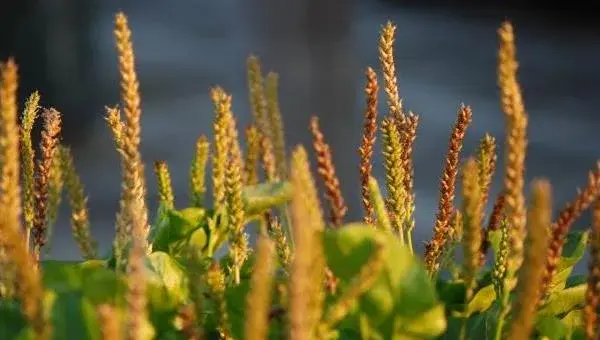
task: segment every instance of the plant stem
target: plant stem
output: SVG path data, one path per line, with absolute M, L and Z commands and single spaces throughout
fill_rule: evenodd
M 241 281 L 240 276 L 240 268 L 237 266 L 235 266 L 234 269 L 234 283 L 236 286 L 240 284 Z
M 459 338 L 461 340 L 465 340 L 466 338 L 466 333 L 468 320 L 469 316 L 468 314 L 469 310 L 468 309 L 469 303 L 472 299 L 473 295 L 473 287 L 474 283 L 472 282 L 467 282 L 468 284 L 467 290 L 465 296 L 465 309 L 462 322 L 461 324 L 461 328 Z
M 498 320 L 495 333 L 494 340 L 501 340 L 502 336 L 502 331 L 504 327 L 506 316 L 507 316 L 509 312 L 509 308 L 508 304 L 509 300 L 509 294 L 503 291 L 502 293 L 501 308 L 500 314 Z M 506 285 L 504 285 L 504 289 L 506 289 Z
M 409 249 L 412 255 L 413 253 L 414 255 L 413 242 L 412 237 L 412 233 L 410 229 L 408 229 L 406 234 L 406 238 L 405 238 L 407 242 Z

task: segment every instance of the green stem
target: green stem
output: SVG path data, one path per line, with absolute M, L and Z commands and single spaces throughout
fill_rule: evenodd
M 406 238 L 409 249 L 412 255 L 413 254 L 414 254 L 413 244 L 412 235 L 412 230 L 408 229 L 406 234 Z
M 494 339 L 495 340 L 500 340 L 502 339 L 502 335 L 503 327 L 504 329 L 505 320 L 509 312 L 509 306 L 508 308 L 509 300 L 509 294 L 508 294 L 504 291 L 502 292 L 501 311 L 498 320 L 495 334 Z M 504 285 L 504 290 L 506 289 L 506 285 Z
M 234 283 L 236 286 L 240 284 L 241 280 L 240 275 L 240 268 L 236 265 L 234 268 Z
M 469 308 L 468 310 L 469 303 L 471 300 L 473 296 L 473 290 L 474 282 L 471 282 L 468 287 L 465 296 L 465 309 L 462 322 L 461 324 L 461 328 L 459 338 L 461 340 L 465 340 L 466 338 L 466 332 L 469 315 L 468 316 Z
M 401 245 L 406 245 L 405 234 L 405 229 L 402 227 L 397 218 L 394 218 L 394 222 L 398 229 L 398 233 L 397 233 L 401 243 L 403 244 Z

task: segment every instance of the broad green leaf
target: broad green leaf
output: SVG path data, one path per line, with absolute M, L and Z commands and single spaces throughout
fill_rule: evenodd
M 102 271 L 105 272 L 111 271 L 106 268 L 107 264 L 106 261 L 100 260 L 92 260 L 83 262 L 61 261 L 48 260 L 42 262 L 42 277 L 45 288 L 57 291 L 66 291 L 82 289 L 84 282 L 89 281 L 89 276 L 96 272 Z
M 187 300 L 188 296 L 188 280 L 183 267 L 168 254 L 163 252 L 154 252 L 148 256 L 147 265 L 148 266 L 147 277 L 149 285 L 149 291 L 150 299 L 155 307 L 169 309 Z
M 572 310 L 579 305 L 584 303 L 586 284 L 581 284 L 581 285 L 565 289 L 557 292 L 553 292 L 548 301 L 539 311 L 539 315 L 550 316 L 554 316 L 568 312 Z
M 583 316 L 584 312 L 580 309 L 576 309 L 571 311 L 564 316 L 561 320 L 567 329 L 568 334 L 572 336 L 573 333 L 578 329 L 582 328 L 584 325 L 583 320 Z
M 79 291 L 87 298 L 90 303 L 97 305 L 104 303 L 108 303 L 116 305 L 122 305 L 124 301 L 122 296 L 125 289 L 125 282 L 112 270 L 107 268 L 106 261 L 96 260 L 91 260 L 84 262 L 44 261 L 42 265 L 43 267 L 43 280 L 45 288 L 58 293 L 65 292 L 74 292 Z
M 445 304 L 448 309 L 453 310 L 461 310 L 464 308 L 466 289 L 465 285 L 463 281 L 449 281 L 442 279 L 437 279 L 437 289 L 438 295 L 441 301 Z
M 467 320 L 466 329 L 468 335 L 467 339 L 494 339 L 494 334 L 497 316 L 498 315 L 488 311 L 474 315 Z M 440 338 L 440 340 L 451 340 L 460 339 L 460 333 L 465 319 L 459 315 L 450 315 L 447 320 L 448 324 L 447 328 L 443 335 Z
M 59 340 L 60 339 L 100 339 L 99 327 L 95 309 L 91 303 L 80 293 L 76 292 L 64 292 L 57 295 L 53 300 L 51 311 L 51 320 L 53 328 L 53 339 Z
M 232 334 L 235 339 L 244 339 L 244 325 L 246 310 L 246 297 L 249 291 L 250 284 L 248 280 L 243 280 L 240 285 L 227 287 L 225 294 L 226 303 L 229 316 L 229 321 Z
M 0 299 L 0 339 L 13 339 L 27 326 L 27 322 L 24 317 L 20 309 L 20 304 L 16 301 L 5 299 Z
M 156 227 L 151 239 L 153 251 L 160 251 L 167 252 L 172 255 L 177 256 L 183 255 L 183 252 L 188 249 L 191 237 L 194 232 L 201 228 L 201 225 L 206 215 L 205 209 L 197 208 L 187 208 L 179 211 L 173 210 L 167 211 L 164 217 Z M 203 237 L 194 236 L 193 240 L 193 244 L 196 249 L 203 249 L 207 244 L 208 234 Z
M 586 336 L 585 331 L 583 328 L 576 328 L 570 335 L 570 340 L 586 340 Z
M 189 292 L 188 280 L 183 267 L 169 255 L 163 252 L 154 252 L 147 257 L 147 278 L 148 280 L 147 293 L 150 315 L 150 322 L 154 326 L 156 334 L 160 338 L 165 334 L 169 333 L 175 329 L 174 320 L 177 314 L 178 309 L 188 298 Z
M 325 231 L 323 238 L 326 259 L 329 267 L 340 280 L 343 287 L 349 285 L 370 258 L 378 245 L 383 246 L 385 264 L 377 279 L 368 291 L 363 294 L 359 300 L 359 314 L 366 317 L 370 328 L 384 329 L 381 334 L 388 340 L 394 335 L 429 337 L 440 335 L 446 325 L 444 314 L 435 292 L 434 286 L 423 266 L 407 247 L 401 244 L 399 239 L 388 231 L 370 227 L 364 224 L 357 223 L 345 226 L 339 229 Z M 402 326 L 395 326 L 396 322 Z
M 394 334 L 400 334 L 412 336 L 416 338 L 431 337 L 442 334 L 446 330 L 447 324 L 444 306 L 439 304 L 416 317 L 408 318 L 400 316 L 401 315 L 396 316 L 396 323 L 397 327 Z
M 496 298 L 496 294 L 493 285 L 489 285 L 484 287 L 477 292 L 476 293 L 470 302 L 468 306 L 467 313 L 469 316 L 475 313 L 487 311 L 494 302 Z
M 126 290 L 126 283 L 123 277 L 119 277 L 114 271 L 106 268 L 100 268 L 90 273 L 86 273 L 82 285 L 81 290 L 84 297 L 95 306 L 106 303 L 117 306 L 124 306 L 125 303 L 124 294 Z
M 56 291 L 65 291 L 81 289 L 83 280 L 82 269 L 80 265 L 76 262 L 64 261 L 47 260 L 42 262 L 41 267 L 42 267 L 43 283 L 47 289 L 52 289 Z
M 589 231 L 577 231 L 569 233 L 567 236 L 565 244 L 563 248 L 562 254 L 557 267 L 556 273 L 550 286 L 550 292 L 560 291 L 565 287 L 566 282 L 572 271 L 574 266 L 584 257 L 587 245 L 589 235 Z
M 567 328 L 558 318 L 550 316 L 544 316 L 539 318 L 536 324 L 535 329 L 539 336 L 547 337 L 547 339 L 554 340 L 560 340 L 564 338 L 567 334 Z
M 374 326 L 384 321 L 392 311 L 397 300 L 396 293 L 399 289 L 401 279 L 411 266 L 411 255 L 408 249 L 401 246 L 399 242 L 391 233 L 375 229 L 362 224 L 352 224 L 336 230 L 329 230 L 324 233 L 324 246 L 326 258 L 330 269 L 344 284 L 350 284 L 362 267 L 373 254 L 378 242 L 381 242 L 384 247 L 386 264 L 379 278 L 361 300 L 362 311 L 369 315 Z M 390 244 L 396 241 L 398 245 L 394 250 L 399 250 L 394 255 L 390 257 Z M 397 270 L 391 269 L 395 267 Z
M 249 186 L 243 188 L 243 199 L 245 203 L 245 210 L 247 215 L 257 215 L 262 213 L 269 209 L 286 203 L 291 200 L 293 188 L 289 182 L 279 182 L 277 183 L 265 183 Z

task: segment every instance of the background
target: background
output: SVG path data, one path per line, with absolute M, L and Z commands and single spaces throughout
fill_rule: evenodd
M 102 251 L 107 251 L 113 235 L 120 188 L 119 160 L 103 118 L 105 106 L 119 103 L 117 64 L 113 33 L 114 14 L 121 9 L 130 17 L 142 95 L 142 151 L 146 166 L 152 217 L 157 203 L 152 161 L 160 159 L 167 161 L 174 180 L 177 207 L 187 205 L 188 171 L 196 138 L 202 133 L 212 137 L 213 109 L 207 94 L 210 86 L 219 84 L 232 93 L 240 129 L 250 122 L 246 84 L 245 59 L 252 52 L 262 58 L 263 70 L 280 72 L 282 106 L 289 149 L 299 143 L 310 147 L 309 116 L 318 115 L 333 155 L 349 209 L 348 220 L 359 219 L 363 209 L 360 204 L 357 149 L 360 140 L 363 106 L 364 69 L 369 65 L 379 69 L 377 42 L 380 27 L 389 19 L 397 24 L 396 54 L 400 91 L 406 107 L 422 116 L 415 148 L 416 199 L 416 243 L 420 252 L 431 234 L 437 206 L 439 181 L 450 130 L 461 102 L 473 106 L 474 120 L 467 134 L 463 155 L 473 152 L 486 131 L 497 137 L 502 161 L 504 119 L 500 110 L 496 80 L 497 29 L 504 18 L 513 21 L 516 30 L 520 78 L 530 119 L 527 178 L 546 177 L 553 183 L 555 208 L 560 208 L 575 195 L 577 186 L 585 186 L 588 171 L 600 157 L 600 122 L 597 110 L 600 105 L 600 34 L 595 18 L 585 16 L 594 12 L 573 1 L 570 8 L 538 8 L 524 3 L 478 6 L 465 2 L 421 1 L 366 0 L 359 2 L 335 0 L 280 1 L 270 0 L 79 1 L 75 0 L 21 1 L 0 13 L 1 59 L 15 55 L 22 76 L 21 101 L 34 89 L 40 89 L 45 106 L 54 106 L 64 113 L 64 141 L 73 147 L 75 162 L 88 192 L 93 236 L 100 242 Z M 63 206 L 52 240 L 49 256 L 59 259 L 77 259 L 80 255 L 70 233 L 68 210 Z M 382 181 L 383 171 L 378 145 L 374 172 Z M 501 171 L 496 174 L 493 195 L 499 190 Z M 590 218 L 586 216 L 577 226 L 586 227 Z M 380 104 L 386 102 L 381 91 Z M 387 113 L 382 104 L 380 114 Z

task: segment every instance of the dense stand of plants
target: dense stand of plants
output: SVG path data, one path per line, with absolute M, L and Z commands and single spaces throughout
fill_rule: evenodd
M 378 117 L 379 77 L 374 68 L 366 68 L 364 130 L 357 154 L 364 215 L 362 221 L 346 222 L 346 208 L 330 149 L 315 116 L 309 122 L 318 177 L 313 178 L 307 149 L 297 145 L 287 157 L 278 96 L 278 74 L 264 74 L 256 56 L 247 58 L 250 103 L 254 120 L 241 139 L 232 110 L 232 96 L 219 86 L 209 90 L 215 112 L 213 141 L 202 135 L 197 140 L 190 170 L 190 194 L 187 202 L 174 198 L 168 166 L 163 160 L 154 163 L 160 202 L 155 214 L 149 216 L 144 166 L 140 153 L 140 102 L 131 35 L 125 14 L 116 15 L 115 32 L 121 88 L 121 106 L 108 108 L 106 116 L 122 166 L 122 190 L 113 245 L 109 255 L 99 254 L 89 230 L 86 196 L 68 147 L 60 143 L 61 115 L 56 109 L 39 109 L 40 94 L 31 94 L 20 116 L 17 106 L 17 64 L 11 59 L 1 64 L 0 109 L 0 339 L 8 339 L 326 339 L 597 339 L 600 267 L 600 166 L 590 171 L 587 184 L 554 218 L 550 183 L 542 178 L 531 183 L 531 196 L 526 206 L 524 174 L 528 122 L 518 81 L 513 28 L 506 22 L 499 29 L 498 85 L 506 124 L 503 189 L 495 194 L 489 188 L 498 165 L 495 137 L 483 135 L 476 155 L 462 157 L 462 142 L 474 115 L 469 106 L 459 106 L 441 173 L 439 206 L 431 240 L 427 243 L 423 261 L 414 252 L 412 236 L 415 226 L 412 151 L 419 125 L 419 116 L 405 109 L 398 91 L 393 48 L 396 27 L 390 22 L 382 27 L 379 44 L 380 74 L 387 102 L 385 115 Z M 42 256 L 64 192 L 71 209 L 71 227 L 85 261 L 78 262 L 45 260 Z M 385 175 L 382 191 L 372 175 L 374 144 L 381 137 Z M 570 231 L 577 218 L 593 205 L 593 227 L 581 232 Z M 39 115 L 43 122 L 40 151 L 36 157 L 30 134 Z M 589 247 L 591 258 L 588 276 L 570 275 Z M 257 242 L 254 248 L 249 243 L 248 224 L 256 225 Z M 319 202 L 318 186 L 324 188 L 326 203 Z M 493 201 L 493 210 L 486 212 L 487 201 Z M 214 255 L 225 246 L 225 256 Z

